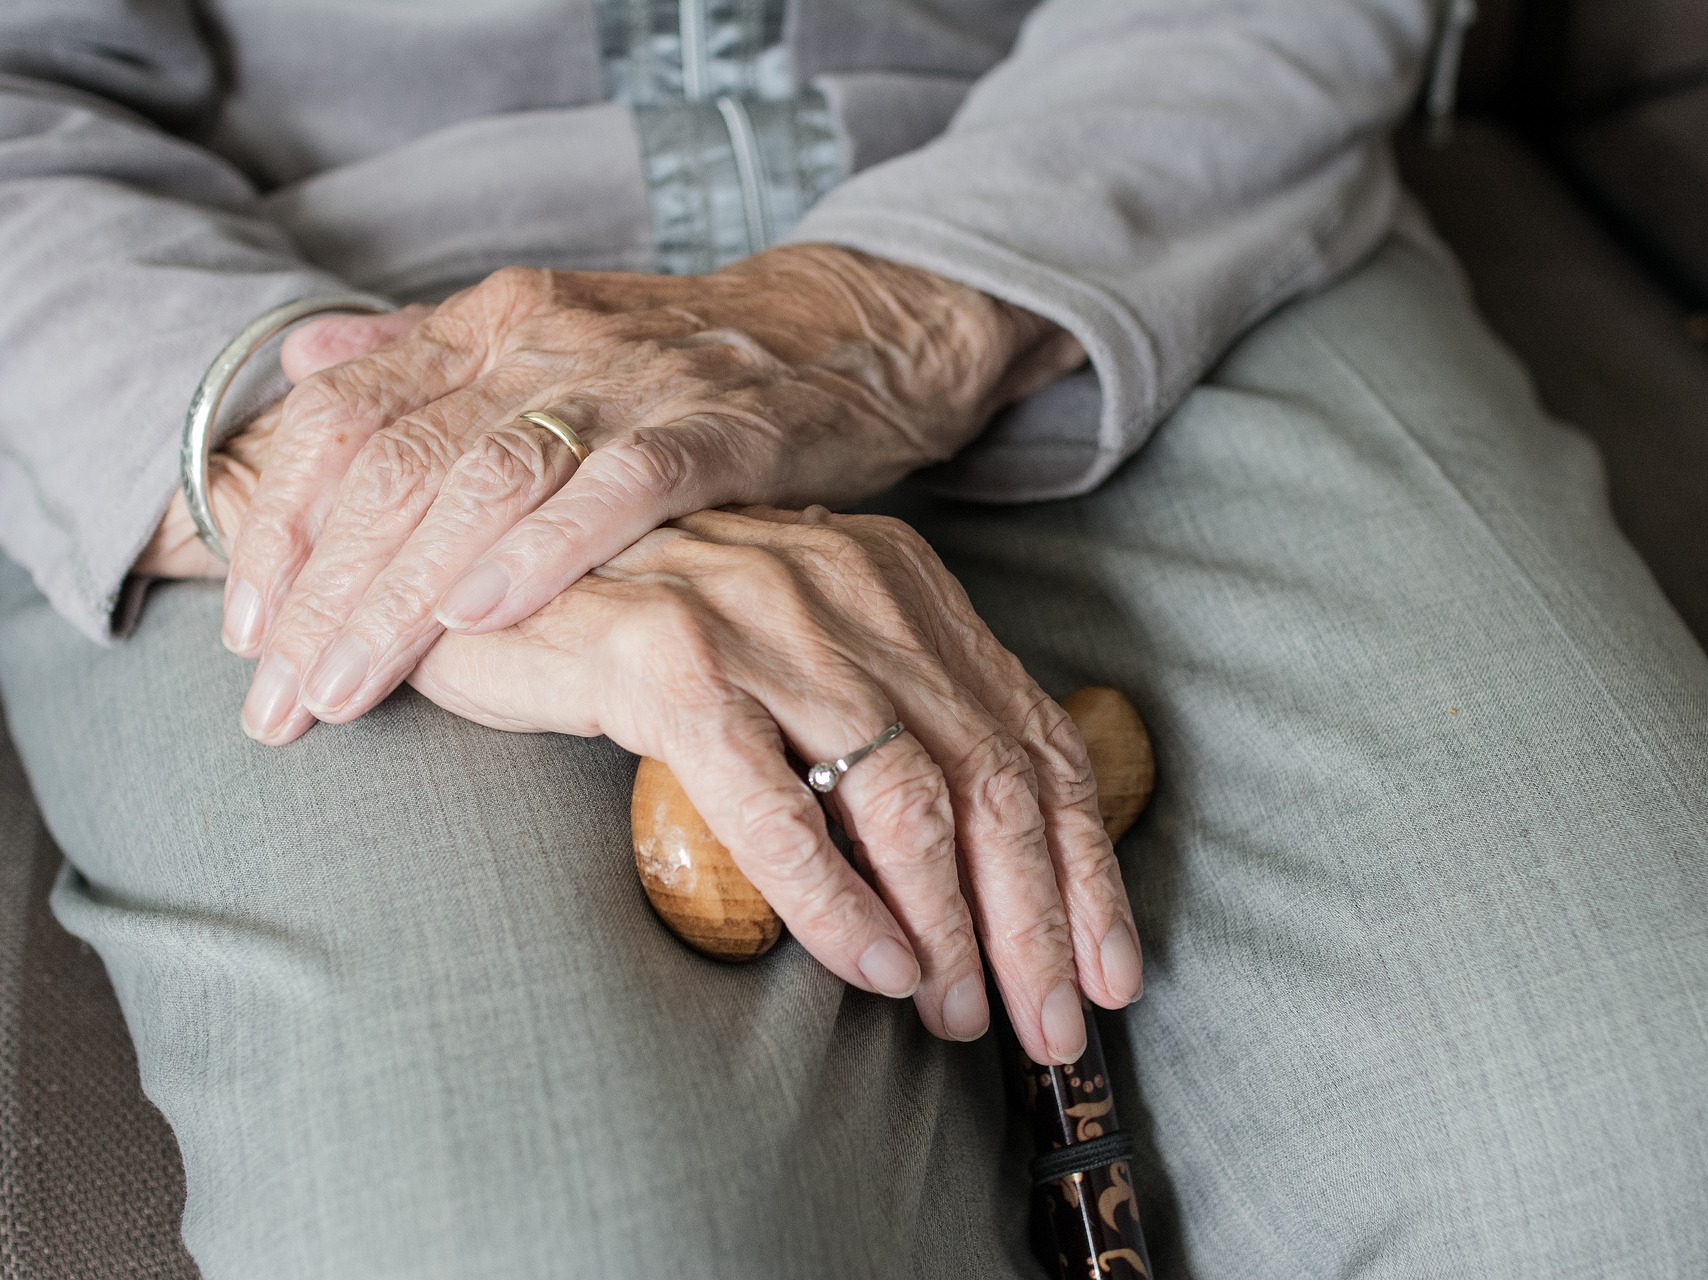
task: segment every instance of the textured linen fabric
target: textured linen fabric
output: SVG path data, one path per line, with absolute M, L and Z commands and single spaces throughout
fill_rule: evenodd
M 1004 417 L 933 477 L 939 488 L 983 500 L 1038 499 L 1088 491 L 1120 465 L 1235 337 L 1284 300 L 1333 278 L 1392 231 L 1401 201 L 1385 136 L 1415 96 L 1434 5 L 1333 0 L 1179 4 L 1164 0 L 1062 0 L 1039 8 L 1007 61 L 978 81 L 940 139 L 860 175 L 811 209 L 791 239 L 832 241 L 936 271 L 1048 317 L 1076 335 L 1092 359 L 1077 397 L 1101 396 L 1098 429 L 1087 433 L 1082 415 L 1025 407 Z
M 427 299 L 515 261 L 558 267 L 703 269 L 762 246 L 859 158 L 893 157 L 854 177 L 796 233 L 891 253 L 1044 312 L 1074 330 L 1094 356 L 1075 400 L 1100 400 L 1099 415 L 1062 417 L 1055 405 L 1011 416 L 946 484 L 981 497 L 1034 498 L 1086 489 L 1108 474 L 1236 335 L 1290 295 L 1323 283 L 1375 245 L 1391 227 L 1398 191 L 1380 136 L 1413 94 L 1437 0 L 775 0 L 337 0 L 298 5 L 277 0 L 23 0 L 0 9 L 0 241 L 0 543 L 65 615 L 93 637 L 109 637 L 124 578 L 171 497 L 182 414 L 198 377 L 228 338 L 270 305 L 359 281 Z M 948 87 L 997 66 L 931 149 L 908 156 L 942 125 Z M 890 113 L 871 110 L 874 76 L 917 78 Z M 669 136 L 669 155 L 642 145 Z M 676 244 L 685 228 L 708 243 Z
M 1500 1275 L 1698 1274 L 1708 1267 L 1708 1024 L 1708 663 L 1610 522 L 1594 450 L 1540 413 L 1520 369 L 1474 319 L 1452 278 L 1412 249 L 1390 248 L 1346 281 L 1266 321 L 1184 402 L 1138 460 L 1086 498 L 1017 508 L 959 505 L 908 490 L 888 503 L 930 535 L 1005 641 L 1055 693 L 1095 680 L 1124 688 L 1147 716 L 1161 763 L 1155 806 L 1121 848 L 1147 947 L 1147 996 L 1104 1028 L 1118 1067 L 1158 1274 L 1185 1277 Z M 271 752 L 243 739 L 234 717 L 247 669 L 217 648 L 218 590 L 192 583 L 157 589 L 131 643 L 107 650 L 79 638 L 12 569 L 0 585 L 0 686 L 46 818 L 70 860 L 55 910 L 104 957 L 136 1038 L 145 1086 L 177 1131 L 188 1176 L 187 1241 L 207 1277 L 1036 1275 L 1019 1242 L 1024 1189 L 989 1046 L 933 1043 L 907 1008 L 846 991 L 791 944 L 746 969 L 700 962 L 663 934 L 638 894 L 626 838 L 630 760 L 604 742 L 494 734 L 402 694 L 362 721 Z

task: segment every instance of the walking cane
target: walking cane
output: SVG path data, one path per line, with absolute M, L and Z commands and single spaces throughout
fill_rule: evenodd
M 1034 1143 L 1031 1239 L 1035 1254 L 1057 1280 L 1129 1280 L 1151 1276 L 1130 1170 L 1134 1146 L 1119 1124 L 1096 1021 L 1087 1015 L 1087 1049 L 1078 1061 L 1062 1067 L 1032 1063 L 1008 1030 L 1005 1055 L 1018 1065 L 1018 1089 L 1030 1119 Z M 781 921 L 708 828 L 666 765 L 643 757 L 635 780 L 631 813 L 636 866 L 648 898 L 663 921 L 685 944 L 713 958 L 736 963 L 768 952 L 782 934 Z M 1097 784 L 1100 813 L 1112 841 L 1133 824 L 1150 797 L 1155 766 L 1145 726 L 1130 702 L 1115 689 L 1088 686 L 1063 702 L 1086 742 Z

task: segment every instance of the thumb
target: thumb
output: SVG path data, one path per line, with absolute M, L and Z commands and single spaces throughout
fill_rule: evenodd
M 322 370 L 368 354 L 408 334 L 432 311 L 423 304 L 414 304 L 398 311 L 379 315 L 329 314 L 310 321 L 293 330 L 285 339 L 280 350 L 281 366 L 293 385 Z

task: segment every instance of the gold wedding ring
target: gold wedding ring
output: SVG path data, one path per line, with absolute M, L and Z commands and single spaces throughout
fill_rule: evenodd
M 520 413 L 517 420 L 529 422 L 545 428 L 562 441 L 577 459 L 578 464 L 586 461 L 592 451 L 579 434 L 563 420 L 548 412 L 536 410 Z

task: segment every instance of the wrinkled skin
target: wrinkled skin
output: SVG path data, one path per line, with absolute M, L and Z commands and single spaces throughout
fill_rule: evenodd
M 297 330 L 282 355 L 298 389 L 215 455 L 212 501 L 223 528 L 240 528 L 227 595 L 227 644 L 263 657 L 244 715 L 252 736 L 278 745 L 320 720 L 351 721 L 405 678 L 450 711 L 503 729 L 600 735 L 671 765 L 712 828 L 802 943 L 833 972 L 868 991 L 914 998 L 925 1026 L 942 1037 L 975 1038 L 988 1026 L 980 941 L 1023 1045 L 1038 1061 L 1072 1061 L 1085 1043 L 1078 991 L 1111 1009 L 1137 999 L 1142 983 L 1136 933 L 1077 730 L 977 618 L 960 587 L 918 535 L 895 520 L 776 510 L 702 511 L 729 500 L 857 497 L 959 447 L 997 407 L 1083 358 L 1060 330 L 957 285 L 861 256 L 809 245 L 697 280 L 502 272 L 441 308 L 373 318 L 335 317 Z M 834 759 L 898 718 L 910 731 L 851 770 L 830 801 L 855 843 L 862 877 L 834 850 L 818 802 L 786 763 L 784 743 L 806 759 Z M 136 568 L 154 576 L 218 575 L 177 500 Z M 507 593 L 448 635 L 433 614 L 446 588 L 477 562 L 503 566 Z M 341 698 L 304 699 L 296 671 L 316 690 L 338 636 L 364 647 L 364 674 Z M 239 574 L 268 582 L 265 639 L 246 648 L 232 632 Z M 559 440 L 513 417 L 531 406 L 569 417 L 597 451 L 581 468 Z M 268 663 L 290 670 L 269 686 Z
M 234 540 L 223 635 L 234 652 L 262 659 L 243 713 L 246 730 L 260 742 L 282 745 L 320 719 L 344 720 L 370 709 L 405 677 L 446 626 L 473 634 L 503 628 L 530 614 L 582 575 L 671 518 L 727 503 L 847 504 L 968 443 L 995 410 L 1083 360 L 1077 341 L 1046 321 L 932 274 L 826 245 L 775 248 L 707 277 L 665 277 L 504 269 L 424 316 L 340 320 L 346 344 L 390 343 L 305 377 L 289 395 L 274 429 L 276 447 Z M 552 433 L 515 417 L 536 407 L 563 417 L 595 451 L 582 465 Z
M 445 708 L 496 727 L 600 735 L 669 764 L 708 823 L 801 942 L 830 970 L 863 989 L 914 998 L 925 1026 L 947 1039 L 975 1039 L 988 1025 L 979 939 L 1025 1047 L 1040 1061 L 1071 1062 L 1085 1046 L 1078 991 L 1113 1009 L 1137 997 L 1141 983 L 1137 938 L 1118 865 L 1101 824 L 1086 750 L 1072 722 L 989 632 L 929 546 L 907 525 L 885 518 L 754 508 L 696 514 L 655 531 L 512 628 L 476 637 L 449 634 L 423 659 L 411 682 Z M 785 742 L 806 760 L 834 758 L 899 718 L 909 731 L 851 769 L 830 797 L 871 888 L 828 840 L 822 808 L 783 756 Z

